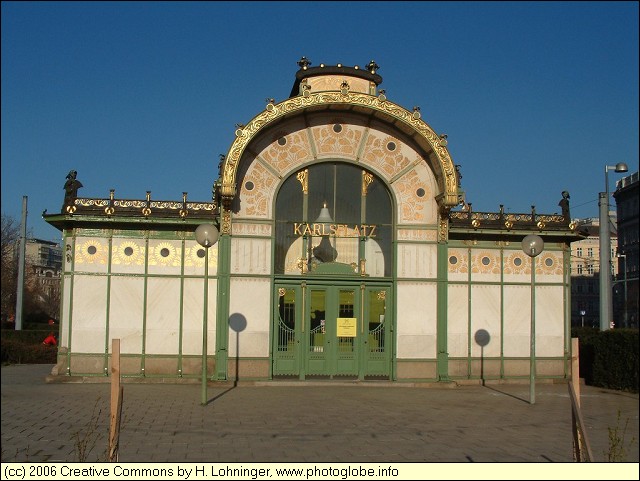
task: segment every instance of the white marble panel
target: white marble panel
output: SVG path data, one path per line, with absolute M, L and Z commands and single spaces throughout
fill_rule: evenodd
M 465 282 L 469 280 L 469 254 L 467 249 L 463 248 L 450 248 L 447 256 L 448 270 L 448 277 L 449 281 L 461 281 Z
M 366 134 L 366 127 L 361 120 L 349 115 L 336 115 L 333 113 L 327 115 L 317 114 L 309 118 L 309 126 L 308 130 L 309 134 L 312 139 L 317 159 L 331 159 L 340 158 L 355 161 L 357 157 Z M 339 123 L 339 128 L 333 127 Z
M 78 353 L 103 353 L 105 349 L 106 335 L 106 310 L 107 288 L 107 277 L 103 276 L 74 275 L 72 318 L 72 328 L 71 351 Z
M 398 359 L 436 359 L 436 346 L 437 340 L 435 335 L 398 335 Z
M 205 248 L 200 245 L 195 241 L 190 240 L 185 242 L 184 271 L 184 275 L 204 275 Z M 218 244 L 215 244 L 208 249 L 208 272 L 209 276 L 214 276 L 217 274 L 218 256 Z
M 237 357 L 239 351 L 241 357 L 253 356 L 262 357 L 268 356 L 269 332 L 247 332 L 245 331 L 237 332 L 232 329 L 229 332 L 229 347 L 228 351 L 230 357 Z
M 71 275 L 63 275 L 63 288 L 61 292 L 62 312 L 62 317 L 60 321 L 59 332 L 59 347 L 69 348 L 69 335 L 68 331 L 69 329 L 71 306 L 70 302 L 72 290 L 71 287 Z
M 234 218 L 232 230 L 233 230 L 233 235 L 249 236 L 270 237 L 272 234 L 272 226 L 269 224 L 247 222 L 243 222 L 239 217 L 235 216 Z
M 531 299 L 530 286 L 515 286 L 509 285 L 504 287 L 504 325 L 503 329 L 504 341 L 504 353 L 505 357 L 525 357 L 529 356 L 531 317 Z
M 258 218 L 267 219 L 272 217 L 272 200 L 279 182 L 279 177 L 261 161 L 254 159 L 244 175 L 239 181 L 239 210 L 236 214 L 240 217 Z
M 184 282 L 182 338 L 182 352 L 186 355 L 196 355 L 202 353 L 202 334 L 204 318 L 204 285 L 202 279 L 185 279 Z M 217 293 L 217 279 L 209 279 L 207 289 L 208 290 L 207 327 L 208 334 L 207 341 L 207 351 L 209 355 L 214 355 L 216 351 L 216 325 Z
M 405 224 L 426 224 L 437 225 L 438 221 L 438 208 L 435 199 L 439 192 L 435 178 L 424 160 L 417 163 L 413 169 L 405 173 L 399 178 L 393 181 L 391 188 L 397 200 L 397 215 L 400 223 Z M 416 159 L 420 158 L 416 153 Z
M 437 283 L 420 283 L 398 282 L 397 289 L 397 320 L 398 358 L 406 359 L 411 358 L 436 358 L 437 306 Z
M 448 288 L 448 351 L 450 356 L 455 357 L 464 357 L 468 356 L 468 334 L 469 330 L 468 323 L 468 300 L 469 298 L 467 285 L 460 285 L 450 284 Z
M 536 356 L 562 356 L 564 353 L 564 319 L 563 296 L 563 286 L 540 286 L 536 285 L 536 311 L 535 315 L 536 339 Z
M 472 340 L 471 349 L 471 353 L 473 357 L 488 356 L 492 357 L 500 355 L 501 320 L 501 299 L 500 286 L 494 285 L 474 285 L 471 289 L 471 336 Z M 488 344 L 483 348 L 475 341 L 477 333 L 481 330 L 488 332 Z
M 179 275 L 181 271 L 182 242 L 178 240 L 149 239 L 148 270 L 149 274 Z
M 511 249 L 505 249 L 503 252 L 503 260 L 504 282 L 530 282 L 531 275 L 530 266 L 530 258 L 520 249 L 513 250 Z
M 471 278 L 473 282 L 499 282 L 501 279 L 501 254 L 500 249 L 480 248 L 475 248 L 471 250 L 470 266 L 471 274 Z
M 266 275 L 270 273 L 271 259 L 271 240 L 258 238 L 254 239 L 248 238 L 237 238 L 233 237 L 231 240 L 231 273 L 236 274 L 259 274 Z
M 232 348 L 231 344 L 236 342 L 236 330 L 239 330 L 239 356 L 244 357 L 266 357 L 269 353 L 269 333 L 271 321 L 270 311 L 271 283 L 269 279 L 260 279 L 243 278 L 239 279 L 231 279 L 230 291 L 229 342 L 230 353 Z M 234 350 L 234 355 L 238 354 Z
M 149 278 L 147 290 L 146 348 L 146 354 L 174 354 L 178 353 L 180 302 L 180 278 Z
M 563 268 L 564 258 L 562 252 L 544 250 L 536 259 L 536 283 L 546 283 L 553 282 L 557 283 L 563 281 Z
M 74 261 L 74 268 L 76 272 L 106 273 L 108 266 L 109 244 L 107 238 L 91 237 L 78 237 L 75 244 Z
M 144 294 L 144 278 L 140 277 L 133 278 L 117 276 L 111 278 L 109 321 L 109 339 L 120 339 L 120 349 L 123 354 L 142 354 L 143 316 Z M 111 341 L 108 345 L 111 349 Z
M 398 253 L 398 261 L 397 272 L 398 278 L 433 278 L 437 276 L 437 246 L 434 244 L 407 244 L 399 243 L 397 251 Z
M 143 274 L 145 269 L 146 245 L 144 239 L 120 238 L 113 238 L 112 243 L 112 249 L 111 272 L 116 273 L 120 273 Z M 122 343 L 121 348 L 122 351 Z
M 313 159 L 313 154 L 308 132 L 303 118 L 298 117 L 278 123 L 278 131 L 268 130 L 265 135 L 260 135 L 252 140 L 252 150 L 257 154 L 258 160 L 249 153 L 244 153 L 243 162 L 248 161 L 253 162 L 262 161 L 278 172 L 281 178 L 285 178 L 296 169 L 308 161 Z

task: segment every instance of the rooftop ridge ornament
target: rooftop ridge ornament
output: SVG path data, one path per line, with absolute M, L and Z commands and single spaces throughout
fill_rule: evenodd
M 311 65 L 311 61 L 304 56 L 302 56 L 300 60 L 297 63 L 297 64 L 301 69 L 305 70 Z
M 373 60 L 371 60 L 366 66 L 366 67 L 370 73 L 375 74 L 378 69 L 380 68 L 377 63 Z

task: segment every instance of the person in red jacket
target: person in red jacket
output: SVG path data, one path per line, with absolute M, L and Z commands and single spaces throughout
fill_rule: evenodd
M 57 341 L 55 337 L 53 332 L 49 332 L 51 333 L 44 339 L 43 344 L 46 345 L 57 346 Z

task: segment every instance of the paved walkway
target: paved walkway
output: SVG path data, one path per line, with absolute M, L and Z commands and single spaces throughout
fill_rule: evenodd
M 124 384 L 123 420 L 120 441 L 120 462 L 376 462 L 572 462 L 571 410 L 567 384 L 537 384 L 536 404 L 529 405 L 529 384 L 457 386 L 453 388 L 366 384 L 352 385 L 315 382 L 311 384 L 284 383 L 211 384 L 208 390 L 210 403 L 201 407 L 201 387 L 197 384 Z M 2 462 L 104 461 L 108 434 L 110 383 L 46 383 L 45 378 L 51 371 L 51 365 L 14 365 L 1 368 Z M 609 428 L 625 432 L 626 462 L 638 462 L 639 395 L 581 385 L 583 413 L 593 453 L 597 461 L 605 461 L 609 445 Z

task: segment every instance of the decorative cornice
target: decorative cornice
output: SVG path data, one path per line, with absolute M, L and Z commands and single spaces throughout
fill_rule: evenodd
M 71 204 L 64 210 L 64 214 L 77 216 L 82 215 L 103 215 L 107 217 L 116 217 L 120 216 L 133 217 L 178 217 L 183 218 L 188 216 L 201 217 L 209 217 L 218 213 L 218 205 L 214 202 L 198 202 L 186 201 L 186 198 L 181 201 L 171 201 L 143 199 L 116 199 L 112 197 L 108 199 L 98 198 L 75 198 Z
M 450 230 L 461 229 L 513 231 L 517 230 L 562 231 L 568 231 L 575 233 L 577 225 L 562 215 L 555 214 L 549 215 L 548 214 L 524 213 L 484 212 L 473 212 L 449 211 Z

